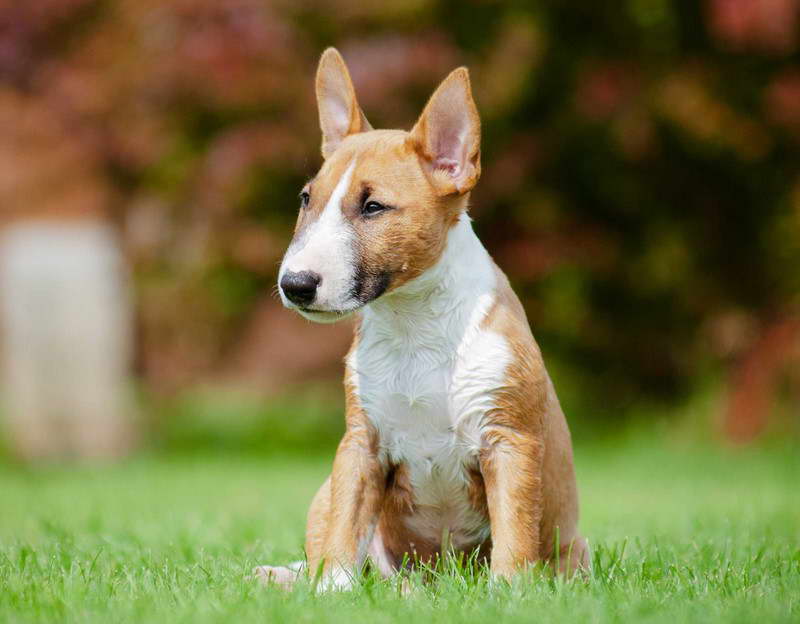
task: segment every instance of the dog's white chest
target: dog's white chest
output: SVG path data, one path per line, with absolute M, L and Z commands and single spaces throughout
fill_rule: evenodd
M 415 513 L 408 521 L 410 528 L 430 541 L 437 542 L 446 530 L 454 546 L 468 546 L 487 539 L 489 530 L 487 519 L 470 505 L 468 491 L 470 472 L 477 469 L 484 416 L 493 406 L 495 391 L 503 385 L 511 353 L 504 337 L 481 327 L 481 322 L 493 303 L 493 294 L 485 293 L 475 298 L 460 317 L 446 319 L 433 316 L 428 323 L 414 324 L 414 336 L 402 336 L 402 326 L 384 327 L 377 323 L 363 327 L 361 341 L 349 360 L 351 379 L 355 385 L 360 403 L 379 434 L 381 459 L 389 465 L 403 464 L 407 469 L 413 490 Z

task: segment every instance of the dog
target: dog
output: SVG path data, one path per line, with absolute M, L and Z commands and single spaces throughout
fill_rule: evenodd
M 432 562 L 444 552 L 476 553 L 489 564 L 492 576 L 509 579 L 536 562 L 552 562 L 564 574 L 590 569 L 589 547 L 577 530 L 578 504 L 570 431 L 518 298 L 475 234 L 468 213 L 469 194 L 480 177 L 480 123 L 466 67 L 454 70 L 437 88 L 411 131 L 373 130 L 359 106 L 348 70 L 339 52 L 330 47 L 320 58 L 316 79 L 324 165 L 300 193 L 300 210 L 294 235 L 282 262 L 277 282 L 283 304 L 313 322 L 330 323 L 358 314 L 354 340 L 345 361 L 346 431 L 336 453 L 332 471 L 313 499 L 308 516 L 305 546 L 307 561 L 286 567 L 262 566 L 254 570 L 259 578 L 289 587 L 304 568 L 319 575 L 319 589 L 348 589 L 367 562 L 387 578 L 408 562 Z

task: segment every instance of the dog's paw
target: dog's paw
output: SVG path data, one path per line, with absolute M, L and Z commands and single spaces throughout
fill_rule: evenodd
M 325 593 L 335 591 L 348 591 L 353 588 L 355 581 L 355 577 L 354 573 L 342 567 L 335 567 L 323 573 L 316 587 L 317 593 Z
M 252 577 L 263 584 L 276 586 L 282 589 L 291 589 L 298 577 L 299 572 L 288 567 L 263 565 L 253 568 L 252 573 Z

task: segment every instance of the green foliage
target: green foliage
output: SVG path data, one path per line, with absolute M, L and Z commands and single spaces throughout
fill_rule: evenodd
M 42 197 L 64 198 L 62 178 L 86 188 L 110 186 L 121 222 L 137 226 L 125 231 L 138 274 L 145 365 L 167 359 L 177 378 L 192 378 L 193 367 L 212 369 L 243 336 L 241 328 L 268 295 L 295 216 L 298 188 L 319 166 L 319 140 L 312 87 L 315 62 L 324 46 L 338 45 L 351 67 L 363 107 L 376 126 L 409 127 L 437 82 L 457 64 L 469 65 L 483 122 L 483 177 L 471 202 L 477 229 L 520 293 L 544 352 L 556 355 L 581 376 L 603 378 L 583 390 L 608 404 L 623 406 L 637 396 L 675 400 L 710 366 L 747 349 L 752 331 L 722 341 L 715 329 L 733 317 L 746 329 L 797 308 L 800 225 L 800 179 L 796 170 L 800 140 L 800 62 L 794 2 L 629 0 L 619 3 L 420 0 L 371 3 L 343 0 L 332 7 L 254 0 L 141 3 L 124 1 L 48 0 L 49 11 L 18 6 L 0 65 L 0 120 L 15 130 L 17 144 L 35 147 L 8 160 Z M 47 173 L 53 148 L 68 143 L 75 152 L 55 178 Z M 153 366 L 144 372 L 158 384 L 161 369 Z M 25 186 L 10 195 L 19 198 L 33 193 Z M 187 305 L 192 311 L 192 326 L 185 322 Z
M 202 455 L 210 451 L 260 455 L 275 453 L 303 453 L 324 451 L 336 446 L 344 430 L 344 398 L 340 392 L 324 387 L 304 386 L 302 391 L 265 401 L 259 397 L 242 393 L 194 392 L 163 402 L 157 408 L 157 415 L 154 421 L 157 448 L 168 453 Z

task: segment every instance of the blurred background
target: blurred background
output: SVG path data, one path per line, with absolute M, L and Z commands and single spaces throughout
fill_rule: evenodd
M 322 162 L 312 79 L 320 52 L 328 45 L 337 45 L 349 64 L 362 106 L 373 126 L 409 128 L 438 82 L 456 65 L 469 65 L 483 124 L 483 175 L 471 202 L 476 229 L 523 301 L 578 441 L 617 434 L 631 427 L 664 421 L 717 441 L 744 444 L 763 436 L 799 436 L 800 417 L 800 0 L 626 0 L 614 3 L 391 0 L 380 2 L 293 0 L 0 0 L 0 352 L 3 362 L 4 434 L 8 452 L 22 457 L 115 456 L 134 448 L 331 449 L 342 428 L 341 359 L 350 342 L 350 325 L 315 326 L 283 310 L 273 290 L 280 258 L 291 236 L 300 188 Z

